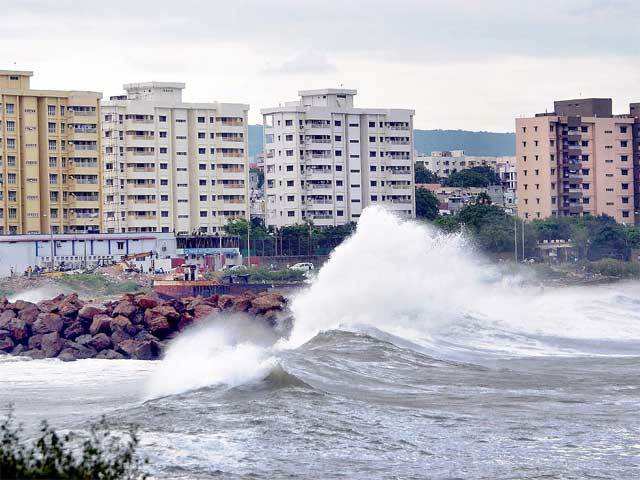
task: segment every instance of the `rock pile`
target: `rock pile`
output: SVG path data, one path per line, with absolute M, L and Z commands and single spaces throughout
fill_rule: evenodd
M 278 293 L 255 294 L 246 292 L 240 295 L 214 295 L 210 297 L 194 297 L 164 301 L 146 293 L 126 294 L 118 300 L 105 303 L 83 302 L 76 294 L 60 295 L 52 299 L 40 301 L 36 304 L 21 300 L 11 303 L 5 298 L 0 300 L 0 353 L 28 356 L 35 359 L 56 358 L 66 361 L 89 358 L 112 359 L 130 358 L 144 360 L 156 359 L 160 357 L 168 341 L 188 326 L 210 316 L 224 312 L 244 312 L 273 324 L 286 306 L 286 299 Z

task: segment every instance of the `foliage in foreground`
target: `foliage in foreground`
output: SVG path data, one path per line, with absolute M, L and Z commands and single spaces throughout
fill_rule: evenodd
M 122 438 L 110 433 L 104 419 L 91 427 L 87 436 L 83 437 L 70 433 L 60 436 L 44 421 L 34 441 L 24 440 L 22 426 L 16 426 L 13 416 L 10 412 L 7 417 L 0 421 L 0 479 L 5 480 L 58 479 L 65 480 L 135 480 L 147 478 L 140 468 L 147 462 L 140 459 L 135 452 L 139 442 L 134 430 Z

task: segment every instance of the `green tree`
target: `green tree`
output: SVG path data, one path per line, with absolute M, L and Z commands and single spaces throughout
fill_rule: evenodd
M 478 166 L 452 173 L 445 182 L 447 186 L 462 187 L 487 187 L 491 185 L 501 184 L 499 177 L 495 171 L 489 167 L 483 166 Z
M 491 197 L 485 192 L 481 192 L 476 198 L 476 200 L 475 200 L 477 204 L 487 205 L 491 205 L 492 203 Z
M 416 212 L 416 216 L 419 218 L 424 218 L 432 221 L 438 217 L 439 209 L 439 203 L 437 197 L 429 190 L 422 188 L 416 188 L 415 192 Z
M 421 164 L 415 164 L 415 183 L 420 184 L 434 183 L 438 183 L 439 179 L 437 175 L 433 172 L 427 169 Z

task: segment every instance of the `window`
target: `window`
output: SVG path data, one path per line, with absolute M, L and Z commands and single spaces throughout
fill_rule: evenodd
M 292 172 L 294 167 L 292 166 L 294 165 L 287 165 L 286 167 L 286 171 L 291 172 Z
M 292 180 L 288 180 L 287 183 L 287 187 L 293 187 L 294 185 L 294 181 Z
M 377 171 L 377 166 L 371 165 L 370 167 L 370 171 L 373 172 Z
M 205 123 L 205 117 L 201 116 L 197 117 L 197 123 Z
M 289 119 L 290 120 L 285 120 L 285 126 L 291 126 L 293 125 L 293 121 Z
M 375 122 L 369 122 L 369 128 L 375 128 Z
M 342 136 L 340 135 L 335 135 L 335 141 L 337 142 L 341 142 L 342 140 Z
M 335 152 L 335 156 L 337 157 L 341 157 L 342 155 L 342 151 L 340 150 L 336 150 Z
M 621 186 L 622 190 L 628 190 L 629 186 L 629 184 L 627 183 L 622 183 Z
M 293 211 L 288 211 L 287 214 L 288 217 L 293 217 L 295 216 L 295 212 Z
M 159 133 L 159 137 L 162 138 L 167 138 L 167 131 L 160 131 Z
M 168 164 L 166 163 L 160 163 L 159 166 L 161 170 L 167 170 L 168 168 Z
M 377 152 L 375 151 L 370 151 L 369 153 L 369 157 L 375 157 L 377 156 Z
M 206 148 L 198 148 L 198 154 L 206 154 Z
M 200 218 L 204 218 L 208 216 L 208 212 L 206 211 L 200 211 L 199 214 Z
M 161 195 L 160 198 L 160 200 L 164 202 L 169 200 L 168 195 Z
M 202 186 L 206 186 L 207 182 L 206 179 L 199 179 L 199 185 Z
M 335 120 L 334 122 L 334 126 L 339 127 L 341 126 L 341 121 L 339 120 Z
M 295 198 L 295 196 L 291 195 L 289 196 L 287 196 L 287 201 L 289 202 L 293 202 Z
M 627 127 L 625 126 L 621 126 L 620 129 L 620 133 L 627 133 Z
M 159 152 L 159 153 L 163 154 L 162 153 L 166 154 L 168 151 L 167 147 L 160 147 Z
M 161 179 L 160 181 L 160 185 L 163 186 L 168 186 L 168 179 Z
M 293 156 L 293 150 L 286 150 L 286 156 L 290 157 Z
M 162 212 L 161 210 L 161 217 L 163 218 L 167 218 L 169 215 L 169 211 L 167 211 L 163 210 Z
M 159 118 L 159 122 L 165 123 L 167 120 L 167 116 L 163 115 L 161 115 L 157 118 Z
M 52 184 L 57 184 L 58 182 L 58 175 L 56 174 L 50 174 L 49 177 L 49 183 Z
M 198 132 L 197 137 L 199 139 L 205 139 L 206 137 L 206 133 L 204 132 Z
M 626 140 L 622 140 L 620 143 L 622 148 L 626 148 L 628 146 L 628 142 Z

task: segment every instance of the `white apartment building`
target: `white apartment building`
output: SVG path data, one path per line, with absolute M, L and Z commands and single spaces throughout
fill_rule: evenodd
M 262 110 L 264 131 L 266 199 L 265 214 L 267 224 L 278 227 L 311 221 L 318 226 L 334 226 L 357 220 L 365 206 L 382 204 L 404 216 L 415 217 L 413 123 L 414 111 L 408 109 L 354 108 L 354 97 L 358 91 L 347 89 L 322 89 L 299 92 L 300 101 L 286 103 L 282 106 Z
M 169 232 L 182 235 L 197 231 L 209 233 L 219 232 L 229 219 L 249 217 L 248 168 L 248 128 L 247 123 L 248 105 L 224 103 L 184 103 L 181 98 L 185 83 L 150 82 L 124 85 L 125 95 L 112 97 L 102 105 L 102 132 L 104 172 L 104 231 L 108 233 L 129 232 Z
M 480 166 L 487 166 L 497 171 L 499 165 L 510 162 L 515 162 L 515 157 L 501 156 L 470 156 L 465 154 L 464 150 L 453 150 L 451 151 L 434 151 L 429 154 L 418 154 L 415 158 L 417 164 L 422 164 L 424 167 L 442 178 L 447 177 L 451 174 L 462 170 Z

